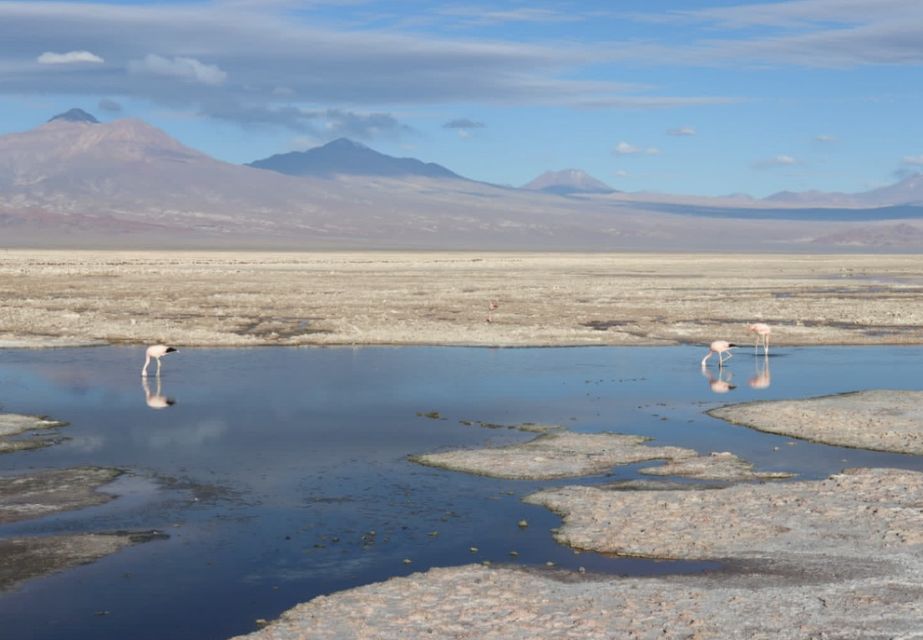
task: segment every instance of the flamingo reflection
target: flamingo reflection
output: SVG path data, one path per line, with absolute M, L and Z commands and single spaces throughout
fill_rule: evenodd
M 733 375 L 731 371 L 723 368 L 719 368 L 717 377 L 713 375 L 710 369 L 703 364 L 701 370 L 702 374 L 708 381 L 710 389 L 713 393 L 722 394 L 726 393 L 736 388 L 736 385 L 732 384 L 731 380 Z
M 755 375 L 748 380 L 748 385 L 754 389 L 763 389 L 768 388 L 771 384 L 771 379 L 769 361 L 768 356 L 764 355 L 761 363 L 759 359 L 755 359 Z
M 162 409 L 175 405 L 175 399 L 163 395 L 160 376 L 156 376 L 156 386 L 155 393 L 151 393 L 147 377 L 142 377 L 142 386 L 145 396 L 145 401 L 147 406 L 153 409 Z

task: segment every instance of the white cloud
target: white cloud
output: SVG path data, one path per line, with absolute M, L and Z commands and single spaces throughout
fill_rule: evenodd
M 640 153 L 641 149 L 624 141 L 620 141 L 615 147 L 614 152 L 617 155 L 630 155 Z
M 695 128 L 687 126 L 682 127 L 667 129 L 667 134 L 671 136 L 680 137 L 685 137 L 694 136 L 698 133 Z
M 756 161 L 751 166 L 757 169 L 768 169 L 778 167 L 789 166 L 798 164 L 798 160 L 792 156 L 784 154 L 781 154 L 768 158 Z
M 613 152 L 616 155 L 638 155 L 642 154 L 647 155 L 660 155 L 660 150 L 655 147 L 642 148 L 621 140 L 616 146 Z
M 194 58 L 182 57 L 167 58 L 154 54 L 148 54 L 144 59 L 129 61 L 129 70 L 135 73 L 148 73 L 156 75 L 176 77 L 188 81 L 214 86 L 223 84 L 227 78 L 227 73 L 215 65 L 205 64 Z
M 823 134 L 815 136 L 814 141 L 822 143 L 830 143 L 837 142 L 838 138 L 836 136 Z
M 904 156 L 902 159 L 903 164 L 917 166 L 923 166 L 923 155 L 918 155 L 916 156 Z
M 37 57 L 37 63 L 46 65 L 57 64 L 92 63 L 99 64 L 104 62 L 103 58 L 88 51 L 81 50 L 79 51 L 72 51 L 65 53 L 45 52 Z

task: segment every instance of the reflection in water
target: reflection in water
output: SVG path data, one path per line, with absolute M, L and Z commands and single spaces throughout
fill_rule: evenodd
M 755 375 L 748 380 L 749 387 L 756 389 L 765 389 L 771 386 L 771 379 L 768 355 L 764 355 L 761 362 L 759 359 L 755 359 Z
M 731 382 L 733 375 L 731 371 L 720 367 L 718 370 L 718 375 L 716 378 L 709 369 L 703 364 L 701 368 L 702 375 L 708 380 L 709 386 L 712 392 L 722 394 L 727 392 L 736 388 Z
M 147 377 L 142 377 L 142 387 L 145 395 L 145 399 L 147 406 L 153 409 L 162 409 L 175 405 L 175 399 L 163 395 L 160 375 L 156 377 L 156 388 L 155 393 L 151 393 Z

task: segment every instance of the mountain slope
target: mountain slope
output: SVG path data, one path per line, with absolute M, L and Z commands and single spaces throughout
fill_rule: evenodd
M 433 163 L 426 163 L 413 158 L 398 158 L 380 153 L 364 145 L 345 138 L 339 138 L 322 146 L 304 151 L 279 154 L 249 163 L 248 166 L 274 171 L 289 175 L 327 177 L 335 175 L 394 177 L 420 176 L 420 177 L 461 179 L 462 177 L 440 165 Z
M 784 219 L 756 215 L 745 201 L 703 203 L 693 212 L 689 198 L 624 193 L 601 198 L 562 198 L 540 191 L 503 188 L 456 177 L 416 175 L 380 176 L 338 174 L 335 180 L 312 176 L 293 176 L 219 161 L 183 144 L 144 122 L 128 119 L 105 123 L 60 118 L 26 132 L 0 136 L 0 247 L 23 246 L 198 247 L 315 249 L 324 248 L 386 248 L 496 250 L 706 250 L 819 248 L 862 245 L 862 238 L 874 236 L 879 246 L 895 232 L 911 240 L 910 248 L 922 243 L 923 208 L 902 213 L 902 226 L 878 224 L 892 214 L 876 209 L 862 219 L 828 216 L 822 220 L 804 220 L 797 210 Z
M 520 188 L 524 189 L 540 191 L 562 195 L 578 194 L 583 193 L 589 194 L 598 193 L 616 193 L 617 191 L 608 185 L 581 170 L 572 169 L 557 171 L 547 171 Z

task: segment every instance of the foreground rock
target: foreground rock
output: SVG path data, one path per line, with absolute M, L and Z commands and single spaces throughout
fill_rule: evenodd
M 744 559 L 818 555 L 862 558 L 886 552 L 921 546 L 923 539 L 923 473 L 892 469 L 854 469 L 821 481 L 776 484 L 738 485 L 719 490 L 638 492 L 608 490 L 591 487 L 573 486 L 544 490 L 526 497 L 526 502 L 543 505 L 563 515 L 565 523 L 554 534 L 558 541 L 576 548 L 632 556 L 679 559 L 740 558 Z
M 47 435 L 34 435 L 30 438 L 14 439 L 15 436 L 30 432 L 39 432 L 64 426 L 66 423 L 34 416 L 5 413 L 0 413 L 0 453 L 4 453 L 38 448 L 52 444 L 55 439 Z
M 245 637 L 251 640 L 470 638 L 500 639 L 559 638 L 589 639 L 636 638 L 704 639 L 915 638 L 923 624 L 923 474 L 889 469 L 858 469 L 821 481 L 778 484 L 746 484 L 718 490 L 617 491 L 585 487 L 568 487 L 540 492 L 529 499 L 563 512 L 566 521 L 558 536 L 561 541 L 584 549 L 663 558 L 723 559 L 726 568 L 720 572 L 652 578 L 619 578 L 556 572 L 474 566 L 440 569 L 321 597 L 292 609 L 266 628 Z
M 100 487 L 112 481 L 122 473 L 120 470 L 103 468 L 77 468 L 45 471 L 24 475 L 0 477 L 0 524 L 44 516 L 61 511 L 73 510 L 105 503 L 113 499 L 114 496 L 98 492 Z
M 923 626 L 923 583 L 870 575 L 826 584 L 778 575 L 744 575 L 678 576 L 667 579 L 643 578 L 574 580 L 551 572 L 533 573 L 517 569 L 467 566 L 434 570 L 314 599 L 289 611 L 270 626 L 244 637 L 250 640 L 413 640 L 418 638 L 508 640 L 532 640 L 538 638 L 597 640 L 662 638 L 680 640 L 803 640 L 807 638 L 912 638 Z
M 0 540 L 0 556 L 3 560 L 0 564 L 0 590 L 9 589 L 28 579 L 45 575 L 79 565 L 93 562 L 105 556 L 116 552 L 129 545 L 167 537 L 157 532 L 119 532 L 114 533 L 18 538 Z
M 460 450 L 415 456 L 411 460 L 426 465 L 499 478 L 514 479 L 547 479 L 582 476 L 606 472 L 614 466 L 659 459 L 675 459 L 696 456 L 695 450 L 673 447 L 655 447 L 644 445 L 649 440 L 641 436 L 612 434 L 590 434 L 561 431 L 550 431 L 528 442 L 495 448 Z
M 796 475 L 788 472 L 759 472 L 754 470 L 752 464 L 745 461 L 730 452 L 714 452 L 709 455 L 670 460 L 659 466 L 640 469 L 639 473 L 648 475 L 667 476 L 678 476 L 693 479 L 727 482 L 740 482 L 785 479 Z
M 832 445 L 923 455 L 923 391 L 873 390 L 800 400 L 770 401 L 732 405 L 708 411 L 710 415 L 762 431 L 796 437 Z

